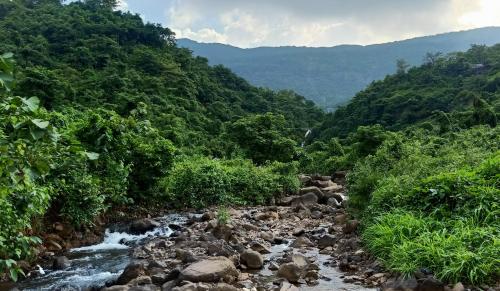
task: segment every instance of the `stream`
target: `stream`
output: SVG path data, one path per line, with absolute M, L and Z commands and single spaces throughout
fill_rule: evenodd
M 125 268 L 131 261 L 131 250 L 149 238 L 160 237 L 168 237 L 174 232 L 167 226 L 170 224 L 185 225 L 190 215 L 171 214 L 155 219 L 161 226 L 142 235 L 134 235 L 124 232 L 125 226 L 115 225 L 107 229 L 103 242 L 95 245 L 73 249 L 64 255 L 71 261 L 71 266 L 64 270 L 52 270 L 47 267 L 43 268 L 44 275 L 23 280 L 14 286 L 19 290 L 40 290 L 77 291 L 96 290 L 117 279 Z M 299 251 L 290 247 L 288 242 L 287 244 L 272 245 L 270 254 L 264 255 L 266 262 L 263 268 L 252 272 L 261 285 L 271 287 L 277 278 L 276 271 L 270 271 L 268 267 L 271 261 L 275 261 L 287 252 L 299 253 L 318 263 L 320 279 L 316 286 L 300 285 L 298 290 L 309 291 L 328 291 L 332 290 L 363 291 L 375 290 L 358 285 L 343 283 L 342 274 L 337 268 L 327 265 L 331 260 L 331 256 L 319 253 L 317 248 L 304 249 Z M 10 290 L 5 288 L 0 285 L 0 290 Z
M 34 291 L 43 290 L 88 290 L 94 288 L 104 287 L 108 283 L 116 280 L 124 269 L 131 261 L 130 250 L 147 238 L 162 236 L 169 237 L 174 232 L 167 226 L 170 224 L 184 224 L 189 218 L 185 215 L 171 214 L 154 220 L 161 222 L 161 226 L 153 230 L 142 235 L 135 235 L 127 233 L 123 231 L 124 227 L 119 225 L 112 226 L 106 230 L 103 242 L 99 244 L 73 249 L 64 255 L 71 261 L 71 266 L 64 270 L 52 270 L 49 268 L 43 268 L 44 275 L 22 281 L 15 286 L 20 290 Z

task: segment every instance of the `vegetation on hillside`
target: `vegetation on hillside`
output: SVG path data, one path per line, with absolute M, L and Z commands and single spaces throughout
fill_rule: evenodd
M 348 175 L 349 203 L 352 212 L 357 214 L 363 221 L 362 237 L 366 247 L 392 271 L 409 276 L 420 270 L 430 271 L 438 278 L 448 282 L 486 283 L 498 280 L 500 267 L 500 132 L 497 126 L 497 117 L 500 112 L 500 44 L 492 47 L 473 46 L 469 51 L 431 59 L 423 66 L 406 71 L 402 68 L 400 72 L 372 85 L 357 95 L 348 105 L 329 115 L 315 134 L 320 138 L 307 146 L 301 165 L 310 171 L 329 173 L 339 169 L 350 170 Z
M 222 66 L 210 67 L 206 59 L 193 57 L 189 51 L 176 46 L 173 33 L 167 28 L 143 23 L 140 16 L 113 10 L 116 1 L 91 0 L 63 5 L 58 0 L 35 1 L 14 1 L 0 0 L 0 52 L 13 52 L 0 56 L 0 217 L 0 272 L 8 271 L 14 281 L 22 271 L 15 261 L 34 259 L 34 247 L 41 242 L 34 234 L 44 231 L 42 222 L 49 218 L 72 223 L 76 229 L 85 229 L 110 208 L 135 205 L 173 207 L 199 207 L 219 203 L 255 204 L 266 202 L 298 187 L 297 170 L 298 146 L 305 131 L 319 122 L 324 114 L 310 102 L 292 92 L 276 92 L 254 87 Z
M 443 131 L 469 127 L 474 125 L 486 123 L 494 127 L 497 122 L 496 113 L 500 111 L 500 61 L 500 44 L 492 47 L 474 46 L 467 52 L 435 57 L 429 56 L 424 65 L 386 77 L 383 81 L 375 82 L 365 90 L 359 93 L 345 106 L 328 115 L 319 130 L 323 139 L 338 136 L 344 137 L 355 130 L 360 126 L 379 124 L 390 130 L 400 130 L 416 124 L 421 124 L 425 121 L 431 121 Z

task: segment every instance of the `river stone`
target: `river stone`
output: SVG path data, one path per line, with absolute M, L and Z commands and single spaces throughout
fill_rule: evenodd
M 326 248 L 327 247 L 334 246 L 337 240 L 335 236 L 327 234 L 323 236 L 318 240 L 318 247 L 322 249 Z
M 294 207 L 301 206 L 299 205 L 308 206 L 313 205 L 318 203 L 318 197 L 315 193 L 311 192 L 307 193 L 298 197 L 292 201 L 291 206 Z
M 299 248 L 303 247 L 314 246 L 314 245 L 307 237 L 301 236 L 302 237 L 298 237 L 290 246 L 293 248 Z
M 247 267 L 251 269 L 259 269 L 263 267 L 264 261 L 262 256 L 259 252 L 252 250 L 247 250 L 242 253 L 240 257 Z
M 312 187 L 308 187 L 302 188 L 300 189 L 299 194 L 301 195 L 309 193 L 313 193 L 320 199 L 321 199 L 325 196 L 324 195 L 323 191 L 318 188 L 319 187 L 313 186 Z
M 357 220 L 349 220 L 342 229 L 345 234 L 350 234 L 356 231 L 359 225 L 359 221 Z
M 314 180 L 310 183 L 314 186 L 316 186 L 320 188 L 325 188 L 330 187 L 336 185 L 330 180 L 324 181 L 318 180 Z
M 70 267 L 71 264 L 68 258 L 64 256 L 61 256 L 54 259 L 52 267 L 56 270 L 62 270 L 67 268 Z
M 182 280 L 194 282 L 217 282 L 227 276 L 232 277 L 238 277 L 238 272 L 232 261 L 224 257 L 212 257 L 193 264 L 182 270 L 180 276 Z
M 279 291 L 299 291 L 299 289 L 295 286 L 287 282 L 283 282 L 280 284 L 280 288 Z
M 132 263 L 127 266 L 123 272 L 119 277 L 116 282 L 116 284 L 120 285 L 124 285 L 126 284 L 137 277 L 145 275 L 145 269 L 143 264 L 137 263 Z
M 152 219 L 144 218 L 145 219 L 141 219 L 133 221 L 130 226 L 130 231 L 134 234 L 143 234 L 154 229 L 155 228 L 160 226 L 160 224 Z
M 209 290 L 212 291 L 236 291 L 241 290 L 233 286 L 226 283 L 219 283 L 214 287 Z
M 300 254 L 293 254 L 292 257 L 292 262 L 300 268 L 303 269 L 308 265 L 308 261 L 306 257 L 304 255 Z
M 271 253 L 271 250 L 265 245 L 261 243 L 255 241 L 251 243 L 250 246 L 251 249 L 262 254 L 267 254 Z
M 278 274 L 278 276 L 286 279 L 290 282 L 298 282 L 300 278 L 302 269 L 294 263 L 292 261 L 291 263 L 287 263 L 283 264 L 279 267 Z

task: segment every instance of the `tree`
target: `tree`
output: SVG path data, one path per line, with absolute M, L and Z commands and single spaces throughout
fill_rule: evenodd
M 402 59 L 398 59 L 396 63 L 397 69 L 397 74 L 402 75 L 400 74 L 405 74 L 407 70 L 410 66 L 407 62 L 406 60 Z
M 238 145 L 242 149 L 246 156 L 250 158 L 255 162 L 259 164 L 263 164 L 267 161 L 275 161 L 286 162 L 291 161 L 296 153 L 295 147 L 297 142 L 287 137 L 289 132 L 285 127 L 285 118 L 281 115 L 270 113 L 259 115 L 253 115 L 242 118 L 233 123 L 228 126 L 227 133 L 230 139 Z

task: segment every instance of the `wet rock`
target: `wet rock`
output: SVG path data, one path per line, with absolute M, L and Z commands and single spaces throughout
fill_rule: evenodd
M 339 203 L 341 203 L 344 199 L 343 195 L 340 193 L 330 192 L 326 192 L 325 195 L 326 198 L 329 199 L 333 198 Z
M 403 278 L 394 278 L 389 280 L 382 286 L 381 290 L 384 291 L 416 291 L 417 289 L 418 283 L 416 279 L 414 278 L 405 279 Z
M 327 200 L 327 205 L 329 206 L 336 207 L 338 208 L 342 206 L 342 204 L 337 201 L 337 199 L 332 197 Z
M 169 224 L 168 227 L 172 230 L 176 231 L 180 231 L 184 228 L 182 226 L 175 224 Z
M 180 260 L 184 263 L 191 263 L 196 261 L 196 257 L 193 254 L 193 253 L 187 250 L 179 249 L 175 249 L 176 257 L 176 258 Z
M 253 250 L 246 250 L 241 254 L 240 258 L 241 260 L 248 268 L 253 269 L 258 269 L 262 268 L 264 261 L 262 256 L 260 253 Z
M 286 279 L 290 282 L 298 282 L 301 277 L 301 275 L 302 269 L 294 263 L 292 261 L 291 263 L 287 263 L 283 264 L 279 267 L 278 274 L 278 276 Z
M 322 249 L 323 249 L 327 247 L 334 246 L 337 241 L 337 239 L 336 237 L 332 235 L 327 234 L 323 236 L 318 240 L 318 247 Z
M 293 230 L 293 236 L 303 236 L 301 235 L 305 234 L 305 229 L 301 228 L 297 228 Z
M 145 275 L 145 269 L 143 264 L 137 263 L 132 263 L 127 266 L 123 272 L 119 277 L 116 282 L 119 285 L 124 285 L 126 284 L 137 277 Z
M 210 211 L 208 211 L 204 213 L 203 214 L 200 218 L 200 221 L 203 222 L 209 221 L 215 219 L 215 215 L 214 212 Z
M 279 291 L 299 291 L 299 289 L 295 286 L 287 282 L 281 282 L 279 289 Z
M 276 263 L 272 262 L 271 262 L 268 267 L 269 270 L 275 271 L 279 269 L 279 267 Z
M 262 254 L 267 254 L 271 253 L 271 251 L 268 247 L 263 244 L 254 241 L 254 242 L 251 243 L 250 246 L 251 249 Z
M 134 286 L 147 285 L 152 284 L 152 280 L 151 277 L 147 276 L 140 276 L 134 279 L 133 279 L 126 284 L 129 286 Z
M 298 237 L 290 246 L 293 248 L 297 248 L 308 247 L 314 246 L 314 245 L 307 237 L 301 236 L 302 237 Z
M 308 266 L 308 261 L 306 257 L 304 255 L 298 254 L 293 254 L 292 257 L 292 263 L 293 263 L 299 267 L 299 268 L 303 269 Z
M 308 193 L 307 193 L 298 197 L 292 201 L 291 205 L 292 207 L 296 207 L 300 205 L 308 206 L 313 205 L 318 203 L 318 196 L 314 193 L 310 192 Z
M 311 218 L 314 219 L 319 219 L 323 218 L 323 216 L 322 212 L 315 210 L 316 211 L 312 211 L 311 214 Z
M 52 265 L 52 268 L 56 270 L 62 270 L 70 267 L 71 264 L 68 258 L 64 256 L 60 256 L 55 258 Z
M 315 194 L 318 199 L 323 199 L 324 195 L 325 196 L 322 190 L 315 186 L 311 186 L 313 187 L 308 187 L 300 189 L 299 194 L 302 195 L 306 194 L 311 193 Z
M 180 278 L 183 280 L 194 282 L 217 282 L 226 277 L 230 277 L 235 278 L 238 276 L 238 272 L 232 261 L 224 257 L 212 257 L 193 264 L 181 271 Z
M 356 231 L 359 225 L 359 221 L 357 220 L 349 220 L 342 229 L 345 234 L 350 234 Z
M 69 284 L 65 284 L 67 285 L 60 286 L 53 289 L 55 291 L 79 291 L 80 289 L 79 287 L 73 286 Z
M 176 287 L 177 283 L 176 281 L 169 281 L 165 283 L 161 286 L 161 291 L 172 291 L 172 289 Z
M 51 239 L 49 239 L 48 241 L 47 239 L 46 246 L 47 250 L 55 252 L 61 251 L 63 249 L 61 245 L 55 241 Z
M 103 288 L 102 291 L 129 291 L 129 286 L 123 285 L 114 285 L 116 286 L 106 287 L 108 288 Z
M 134 234 L 143 234 L 154 229 L 155 228 L 160 226 L 161 225 L 157 222 L 153 220 L 148 218 L 143 218 L 145 219 L 141 219 L 133 221 L 130 225 L 130 232 Z
M 313 180 L 310 184 L 319 188 L 325 188 L 336 185 L 330 180 L 325 181 L 319 180 Z

